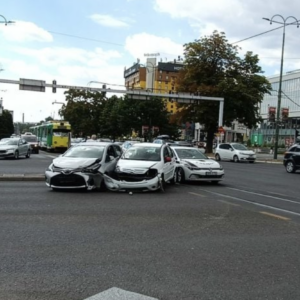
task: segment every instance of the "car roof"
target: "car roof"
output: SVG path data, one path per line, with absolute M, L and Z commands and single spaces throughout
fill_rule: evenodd
M 106 142 L 90 141 L 85 141 L 87 142 L 81 141 L 83 142 L 79 142 L 79 143 L 75 145 L 78 146 L 84 145 L 99 146 L 115 145 L 117 145 L 111 142 Z
M 162 144 L 158 144 L 145 142 L 146 143 L 137 143 L 132 146 L 133 147 L 154 147 L 158 148 L 162 147 Z
M 169 146 L 173 149 L 181 149 L 190 150 L 192 149 L 197 150 L 202 153 L 199 149 L 199 148 L 194 147 L 182 146 L 175 145 L 171 145 Z

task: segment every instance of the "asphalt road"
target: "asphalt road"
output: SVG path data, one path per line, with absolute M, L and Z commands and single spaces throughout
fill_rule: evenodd
M 255 164 L 222 162 L 227 178 L 218 186 L 207 184 L 189 184 L 169 186 L 165 193 L 149 193 L 141 194 L 86 192 L 54 192 L 46 187 L 43 182 L 0 182 L 0 270 L 0 299 L 19 300 L 23 299 L 56 300 L 81 300 L 114 287 L 137 293 L 162 300 L 237 299 L 300 299 L 299 280 L 300 276 L 299 239 L 300 227 L 299 174 L 287 174 L 281 164 Z M 33 162 L 42 159 L 37 157 L 29 160 Z M 104 300 L 114 298 L 98 298 Z

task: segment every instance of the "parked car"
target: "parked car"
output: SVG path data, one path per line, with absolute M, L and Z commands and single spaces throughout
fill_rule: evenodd
M 83 138 L 71 138 L 70 145 L 71 146 L 72 146 L 76 145 L 84 140 Z
M 292 146 L 285 152 L 284 156 L 283 163 L 288 173 L 293 173 L 299 169 L 300 169 L 300 144 L 296 144 Z
M 124 152 L 118 162 L 114 173 L 111 177 L 104 174 L 104 177 L 107 188 L 113 191 L 130 191 L 134 190 L 145 191 L 152 191 L 159 190 L 164 191 L 167 182 L 175 183 L 176 171 L 176 159 L 174 154 L 170 147 L 166 144 L 158 145 L 160 144 L 146 143 L 136 143 Z
M 122 145 L 121 147 L 123 152 L 124 152 L 133 145 L 137 143 L 140 143 L 140 141 L 135 141 L 129 140 L 131 141 L 125 141 Z
M 214 160 L 209 158 L 202 153 L 200 149 L 192 147 L 172 146 L 171 147 L 175 154 L 177 163 L 177 180 L 180 184 L 186 181 L 208 181 L 215 184 L 222 180 L 225 174 L 223 167 L 219 163 Z
M 31 153 L 35 153 L 38 154 L 39 152 L 39 144 L 37 136 L 32 134 L 23 134 L 25 135 L 21 135 L 21 139 L 22 138 L 27 141 L 28 145 L 29 144 L 31 148 Z
M 120 147 L 112 143 L 107 143 L 94 141 L 92 142 L 79 143 L 71 147 L 62 155 L 54 159 L 50 166 L 45 170 L 46 185 L 54 190 L 59 189 L 84 189 L 89 190 L 98 189 L 102 190 L 106 188 L 103 179 L 103 174 L 111 174 L 114 170 L 122 151 Z
M 26 158 L 30 158 L 31 153 L 31 149 L 30 144 L 26 143 L 28 142 L 22 138 L 11 138 L 0 143 L 0 157 L 6 158 L 11 157 L 17 159 L 21 156 L 25 156 Z
M 247 161 L 250 163 L 254 163 L 256 159 L 256 153 L 252 150 L 248 150 L 248 148 L 244 145 L 240 143 L 221 143 L 216 146 L 215 151 L 215 159 L 218 161 L 224 160 L 228 160 L 236 162 Z

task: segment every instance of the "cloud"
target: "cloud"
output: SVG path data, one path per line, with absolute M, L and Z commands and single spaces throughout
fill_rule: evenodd
M 168 60 L 172 59 L 183 53 L 183 45 L 174 42 L 169 38 L 161 37 L 146 33 L 141 33 L 126 37 L 125 48 L 135 59 L 144 57 L 144 54 L 149 53 L 160 53 L 161 56 L 165 56 Z
M 115 18 L 109 15 L 92 14 L 90 17 L 92 20 L 101 25 L 108 27 L 113 27 L 117 28 L 124 27 L 128 27 L 130 26 L 128 22 L 127 23 L 125 19 L 121 20 L 120 18 Z
M 32 42 L 36 41 L 41 42 L 52 42 L 53 38 L 51 34 L 45 30 L 30 22 L 20 21 L 15 21 L 16 23 L 6 26 L 0 26 L 0 31 L 6 40 L 10 41 L 21 42 Z

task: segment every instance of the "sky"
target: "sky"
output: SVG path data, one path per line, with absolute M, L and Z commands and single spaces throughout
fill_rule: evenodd
M 110 88 L 124 90 L 124 68 L 129 68 L 138 60 L 145 65 L 148 53 L 159 53 L 157 61 L 171 61 L 183 55 L 185 44 L 210 35 L 216 30 L 225 33 L 228 42 L 240 47 L 239 53 L 242 57 L 248 50 L 259 56 L 259 64 L 267 77 L 279 74 L 280 70 L 283 36 L 283 28 L 278 22 L 290 23 L 300 19 L 300 2 L 296 0 L 283 1 L 279 0 L 119 0 L 57 0 L 47 1 L 25 0 L 11 0 L 0 6 L 0 80 L 11 80 L 18 81 L 22 78 L 40 80 L 50 83 L 55 79 L 59 85 L 101 87 L 103 82 Z M 0 96 L 3 100 L 4 109 L 14 110 L 14 122 L 38 122 L 50 116 L 59 120 L 58 111 L 65 101 L 64 89 L 59 89 L 53 94 L 51 88 L 46 88 L 46 92 L 20 91 L 18 84 L 5 84 L 0 82 Z M 283 73 L 300 69 L 299 39 L 300 29 L 291 24 L 285 27 L 284 61 Z M 276 21 L 272 24 L 262 18 L 272 18 Z M 4 20 L 15 22 L 5 26 Z

